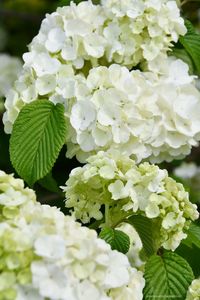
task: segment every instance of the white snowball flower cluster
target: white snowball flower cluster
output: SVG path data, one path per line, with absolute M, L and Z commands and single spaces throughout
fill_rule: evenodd
M 85 1 L 77 5 L 72 2 L 70 6 L 61 8 L 46 17 L 42 24 L 39 34 L 35 37 L 30 46 L 30 52 L 24 55 L 25 64 L 23 73 L 8 96 L 5 104 L 6 112 L 3 119 L 6 133 L 11 133 L 13 124 L 24 104 L 45 97 L 54 103 L 63 103 L 66 108 L 66 116 L 69 120 L 69 130 L 67 138 L 68 158 L 76 154 L 79 161 L 84 161 L 86 157 L 100 150 L 106 150 L 110 148 L 116 148 L 128 155 L 134 155 L 138 162 L 147 157 L 154 162 L 183 157 L 189 153 L 192 146 L 197 145 L 200 138 L 199 125 L 200 95 L 195 88 L 193 82 L 193 77 L 188 75 L 188 66 L 181 61 L 171 58 L 167 59 L 166 52 L 173 41 L 177 41 L 179 34 L 185 34 L 186 29 L 175 1 L 162 0 L 156 1 L 145 0 L 107 1 L 102 0 L 101 5 L 93 5 L 91 1 Z M 150 72 L 133 71 L 129 72 L 128 68 L 111 63 L 117 63 L 130 67 L 144 61 L 148 62 Z M 155 66 L 160 56 L 165 63 L 165 67 L 160 74 L 155 74 Z
M 36 201 L 36 197 L 34 191 L 28 188 L 26 188 L 25 189 L 23 180 L 14 178 L 13 175 L 8 175 L 4 172 L 0 170 L 0 199 L 1 215 L 5 213 L 11 209 L 14 213 L 14 208 L 18 209 L 17 208 L 17 207 L 25 204 L 31 201 Z
M 123 223 L 117 228 L 122 231 L 128 235 L 130 239 L 130 247 L 128 253 L 126 254 L 129 260 L 129 261 L 133 267 L 137 267 L 138 268 L 144 265 L 144 261 L 141 258 L 141 254 L 140 254 L 143 247 L 142 242 L 139 235 L 133 226 L 127 223 Z
M 170 161 L 174 158 L 181 158 L 190 153 L 191 147 L 197 145 L 200 138 L 200 94 L 195 86 L 193 76 L 188 75 L 188 66 L 181 60 L 170 57 L 164 60 L 164 67 L 155 71 L 154 65 L 155 61 L 151 63 L 152 72 L 142 72 L 138 70 L 130 71 L 125 67 L 115 64 L 107 68 L 103 66 L 91 69 L 88 76 L 75 75 L 71 66 L 61 65 L 57 74 L 46 74 L 36 79 L 26 71 L 15 84 L 15 90 L 11 91 L 7 98 L 5 105 L 7 111 L 4 115 L 5 131 L 10 133 L 14 122 L 21 108 L 24 104 L 37 99 L 38 95 L 47 97 L 51 102 L 64 104 L 68 123 L 68 133 L 66 139 L 68 149 L 67 156 L 71 157 L 75 155 L 81 161 L 100 150 L 117 149 L 128 156 L 132 156 L 139 162 L 146 157 L 152 162 Z M 47 63 L 47 69 L 51 66 Z
M 129 156 L 134 155 L 138 162 L 145 158 L 149 158 L 151 162 L 160 162 L 164 160 L 171 161 L 174 157 L 181 158 L 190 153 L 191 147 L 197 145 L 200 138 L 200 94 L 193 83 L 193 77 L 188 75 L 188 66 L 183 62 L 170 57 L 166 62 L 166 66 L 164 70 L 160 75 L 153 72 L 141 72 L 137 70 L 130 72 L 124 67 L 117 65 L 112 65 L 108 68 L 104 67 L 95 68 L 91 70 L 85 84 L 86 95 L 75 93 L 76 100 L 72 106 L 69 112 L 70 123 L 73 128 L 71 136 L 71 144 L 68 144 L 68 155 L 69 157 L 76 153 L 78 158 L 82 160 L 81 155 L 85 152 L 112 149 L 117 149 Z M 84 85 L 82 80 L 79 89 Z
M 100 63 L 108 64 L 114 62 L 122 64 L 131 68 L 144 60 L 150 61 L 156 57 L 159 53 L 166 53 L 172 45 L 172 42 L 177 42 L 179 35 L 185 35 L 186 31 L 183 18 L 180 17 L 180 11 L 175 1 L 171 0 L 160 0 L 154 1 L 144 0 L 109 0 L 102 0 L 100 5 L 93 5 L 91 1 L 86 1 L 75 5 L 72 1 L 69 7 L 58 8 L 57 11 L 46 17 L 42 23 L 39 34 L 35 37 L 30 46 L 30 53 L 25 55 L 25 65 L 30 66 L 35 69 L 38 76 L 46 71 L 45 62 L 50 64 L 50 68 L 55 71 L 60 62 L 69 63 L 73 65 L 75 69 L 81 69 L 88 64 L 94 66 Z
M 176 1 L 162 0 L 143 0 L 145 1 L 137 0 L 102 0 L 101 2 L 105 10 L 108 20 L 108 24 L 104 34 L 110 41 L 109 58 L 118 63 L 129 66 L 135 65 L 144 60 L 149 61 L 153 60 L 161 53 L 166 53 L 170 46 L 172 46 L 171 42 L 177 42 L 179 35 L 185 35 L 186 31 L 187 31 L 184 24 L 184 20 L 180 17 L 180 11 L 177 5 Z
M 146 163 L 138 165 L 131 159 L 117 152 L 107 152 L 100 151 L 97 155 L 89 157 L 87 164 L 72 171 L 64 189 L 66 196 L 66 206 L 73 209 L 73 214 L 84 223 L 89 223 L 91 219 L 102 220 L 104 223 L 102 209 L 105 208 L 107 212 L 105 222 L 113 225 L 121 223 L 127 217 L 134 214 L 141 214 L 151 219 L 155 227 L 157 234 L 157 243 L 167 249 L 175 250 L 179 246 L 181 240 L 186 237 L 184 230 L 188 228 L 190 221 L 198 218 L 197 207 L 189 201 L 189 197 L 182 184 L 176 182 L 168 176 L 167 170 L 160 170 L 157 166 Z
M 11 55 L 5 54 L 0 54 L 0 98 L 3 97 L 5 97 L 8 92 L 11 88 L 13 84 L 16 80 L 18 76 L 22 69 L 22 64 L 20 60 L 17 58 L 9 56 Z
M 108 300 L 127 299 L 142 300 L 142 292 L 144 285 L 144 281 L 142 273 L 131 267 L 126 256 L 116 251 L 112 251 L 109 245 L 104 241 L 98 238 L 96 232 L 80 225 L 71 218 L 73 217 L 66 216 L 56 208 L 41 204 L 36 202 L 35 195 L 33 191 L 24 187 L 22 180 L 14 179 L 12 175 L 7 175 L 0 170 L 0 208 L 1 212 L 0 233 L 0 247 L 3 254 L 1 258 L 0 291 L 0 299 L 15 300 L 43 300 L 47 299 L 51 300 Z
M 186 295 L 186 300 L 200 300 L 200 278 L 198 279 L 193 280 L 193 281 L 188 290 L 187 297 Z

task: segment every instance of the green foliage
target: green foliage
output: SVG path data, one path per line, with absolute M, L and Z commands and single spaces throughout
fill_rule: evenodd
M 193 25 L 189 20 L 185 19 L 185 25 L 187 28 L 187 35 L 197 34 L 196 33 L 196 31 Z
M 182 242 L 190 247 L 192 247 L 192 244 L 199 248 L 200 248 L 200 227 L 197 225 L 193 223 L 190 226 L 190 227 L 187 232 L 187 239 L 183 240 L 184 241 Z
M 128 219 L 127 222 L 131 224 L 136 230 L 139 235 L 143 245 L 145 255 L 148 257 L 156 253 L 155 247 L 153 235 L 153 225 L 152 220 L 149 219 L 143 216 L 136 215 L 138 216 L 133 216 Z
M 38 183 L 44 188 L 49 191 L 56 193 L 60 193 L 61 192 L 55 179 L 53 178 L 52 173 L 51 171 L 50 173 L 45 176 L 44 178 L 40 179 Z
M 56 2 L 56 6 L 65 6 L 70 5 L 70 3 L 72 0 L 59 0 L 57 4 Z M 85 0 L 73 0 L 73 2 L 77 4 L 81 2 L 87 1 Z M 99 4 L 100 2 L 100 0 L 92 0 L 93 4 Z
M 192 270 L 188 263 L 181 257 L 175 253 L 171 252 L 165 252 L 162 257 L 157 255 L 152 256 L 147 263 L 145 267 L 145 275 L 146 284 L 144 290 L 144 300 L 149 299 L 155 300 L 158 299 L 166 300 L 170 300 L 176 299 L 185 300 L 186 294 L 189 286 L 194 278 Z
M 200 265 L 199 261 L 200 255 L 200 249 L 198 248 L 193 244 L 191 245 L 193 246 L 186 246 L 188 245 L 184 244 L 184 241 L 183 241 L 180 246 L 176 249 L 176 253 L 183 257 L 188 262 L 191 267 L 196 278 L 200 276 Z
M 117 250 L 125 254 L 128 252 L 130 245 L 130 239 L 128 235 L 121 231 L 110 228 L 103 228 L 99 235 L 100 238 L 105 240 L 110 245 L 113 250 Z
M 56 2 L 56 6 L 66 6 L 70 5 L 71 0 L 59 0 L 57 4 Z M 73 2 L 77 4 L 84 1 L 85 0 L 73 0 Z
M 11 161 L 18 174 L 30 185 L 32 185 L 38 180 L 47 175 L 51 170 L 54 164 L 65 141 L 66 131 L 66 124 L 64 116 L 64 107 L 60 104 L 55 105 L 47 100 L 39 100 L 25 106 L 21 111 L 14 125 L 10 141 L 10 153 Z
M 186 20 L 185 24 L 188 30 L 187 34 L 179 39 L 180 42 L 184 48 L 190 56 L 191 57 L 197 73 L 198 74 L 200 75 L 200 36 L 195 30 L 192 24 L 187 20 Z

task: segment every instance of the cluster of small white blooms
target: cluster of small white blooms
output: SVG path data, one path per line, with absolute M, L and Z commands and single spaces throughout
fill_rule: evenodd
M 1 211 L 0 234 L 0 247 L 3 254 L 0 267 L 1 272 L 0 277 L 0 299 L 15 300 L 43 300 L 47 299 L 51 300 L 105 300 L 128 299 L 142 300 L 142 292 L 144 285 L 144 281 L 142 273 L 131 267 L 126 256 L 118 251 L 112 251 L 110 247 L 105 241 L 98 238 L 96 232 L 80 225 L 71 216 L 66 216 L 56 208 L 41 204 L 36 201 L 34 191 L 24 188 L 22 180 L 14 179 L 12 175 L 7 175 L 1 171 L 0 174 L 0 206 Z M 133 285 L 136 289 L 131 289 Z M 127 294 L 130 298 L 125 298 Z
M 193 281 L 188 290 L 187 297 L 186 295 L 186 300 L 200 300 L 200 278 L 198 279 L 193 280 Z
M 2 213 L 4 216 L 4 208 L 6 212 L 8 210 L 7 209 L 16 207 L 23 205 L 28 202 L 31 201 L 35 201 L 36 199 L 35 193 L 31 189 L 27 188 L 24 187 L 24 183 L 23 180 L 19 179 L 15 179 L 12 174 L 8 176 L 5 172 L 0 170 L 0 204 L 2 211 L 3 209 Z
M 35 64 L 37 64 L 37 68 L 43 70 L 43 75 L 35 78 L 35 71 L 30 71 L 30 69 L 25 68 L 15 83 L 13 88 L 8 94 L 5 103 L 6 112 L 4 113 L 3 120 L 5 127 L 5 133 L 11 133 L 13 125 L 21 109 L 24 105 L 40 98 L 45 97 L 54 103 L 61 103 L 65 105 L 67 110 L 69 99 L 74 97 L 74 86 L 76 82 L 80 76 L 78 74 L 75 79 L 73 68 L 69 65 L 63 65 L 59 64 L 59 70 L 56 68 L 57 74 L 56 73 L 53 65 L 49 61 L 42 58 L 39 61 L 38 56 L 35 60 Z
M 109 60 L 128 66 L 138 65 L 137 64 L 144 60 L 149 61 L 153 60 L 161 53 L 166 53 L 172 45 L 171 42 L 177 42 L 180 35 L 185 35 L 186 31 L 184 21 L 180 16 L 180 11 L 177 5 L 176 1 L 162 0 L 102 0 L 101 2 L 105 10 L 105 13 L 108 19 L 107 27 L 104 30 L 104 35 L 110 42 L 110 46 L 107 51 Z
M 16 80 L 18 76 L 22 69 L 22 63 L 19 59 L 6 54 L 0 54 L 0 97 L 5 97 L 8 92 L 9 91 Z
M 184 231 L 190 223 L 190 221 L 198 218 L 197 207 L 189 201 L 188 194 L 184 189 L 183 185 L 175 182 L 172 178 L 168 177 L 167 171 L 159 169 L 157 166 L 146 163 L 136 165 L 134 161 L 118 152 L 105 152 L 101 151 L 96 155 L 87 159 L 88 163 L 82 167 L 77 168 L 72 171 L 68 180 L 63 188 L 66 194 L 66 206 L 73 209 L 73 215 L 84 223 L 88 223 L 92 219 L 103 220 L 102 207 L 109 207 L 109 216 L 111 224 L 117 224 L 131 214 L 141 214 L 151 219 L 156 227 L 158 234 L 158 244 L 167 249 L 176 249 L 182 239 L 186 237 Z
M 174 169 L 173 173 L 178 177 L 184 179 L 189 179 L 193 178 L 197 176 L 200 176 L 200 167 L 198 167 L 194 162 L 186 163 L 188 162 L 183 162 L 180 166 Z
M 139 0 L 102 0 L 100 5 L 93 5 L 91 1 L 86 1 L 76 5 L 72 1 L 69 7 L 58 8 L 56 12 L 46 16 L 41 26 L 40 32 L 34 39 L 30 45 L 30 53 L 25 55 L 25 59 L 26 65 L 34 68 L 34 61 L 39 54 L 38 60 L 43 61 L 48 61 L 55 66 L 61 61 L 68 64 L 72 64 L 75 69 L 82 69 L 85 63 L 94 66 L 102 62 L 106 64 L 114 62 L 122 64 L 131 68 L 144 60 L 150 61 L 156 57 L 159 53 L 166 53 L 172 45 L 172 42 L 177 42 L 180 35 L 185 35 L 186 31 L 183 18 L 180 17 L 180 11 L 175 1 L 171 0 L 158 0 L 154 1 L 146 0 L 145 1 Z
M 126 254 L 132 266 L 138 268 L 144 265 L 144 261 L 141 258 L 140 253 L 143 247 L 141 240 L 138 233 L 137 232 L 132 225 L 131 225 L 127 223 L 123 223 L 117 228 L 119 229 L 128 235 L 130 239 L 130 247 L 128 253 Z
M 153 73 L 148 72 L 144 73 L 137 71 L 128 72 L 126 68 L 115 65 L 110 66 L 109 68 L 101 67 L 91 70 L 87 79 L 86 87 L 93 92 L 88 93 L 87 102 L 83 101 L 82 96 L 76 95 L 77 102 L 73 106 L 70 113 L 70 122 L 77 133 L 76 141 L 74 131 L 72 131 L 72 143 L 68 145 L 68 156 L 72 155 L 78 151 L 78 156 L 81 160 L 81 151 L 88 152 L 89 150 L 96 151 L 100 149 L 116 148 L 129 155 L 134 154 L 139 162 L 143 158 L 151 156 L 151 160 L 156 161 L 169 160 L 175 157 L 180 158 L 189 153 L 192 145 L 196 145 L 199 137 L 199 120 L 198 116 L 200 107 L 200 95 L 193 84 L 193 77 L 188 75 L 188 66 L 181 61 L 173 58 L 163 59 L 165 66 L 158 76 Z M 80 150 L 73 142 L 80 145 Z
M 91 1 L 84 1 L 77 5 L 72 2 L 70 6 L 56 9 L 57 11 L 46 17 L 42 23 L 39 34 L 33 40 L 29 48 L 31 52 L 24 54 L 24 73 L 16 84 L 15 88 L 8 97 L 6 106 L 7 112 L 4 118 L 6 132 L 11 132 L 13 123 L 24 103 L 30 102 L 41 97 L 46 96 L 52 101 L 66 103 L 68 98 L 74 96 L 74 82 L 67 73 L 66 66 L 72 65 L 76 73 L 82 72 L 87 75 L 88 70 L 99 65 L 107 65 L 113 63 L 119 63 L 131 67 L 144 60 L 152 60 L 157 57 L 159 53 L 166 53 L 171 44 L 171 41 L 177 41 L 179 34 L 184 34 L 186 30 L 175 1 L 169 0 L 150 1 L 132 0 L 127 3 L 124 1 L 102 1 L 102 5 L 93 5 Z M 116 6 L 118 11 L 121 6 L 121 14 L 116 12 Z M 130 10 L 126 7 L 130 3 Z
M 87 77 L 81 74 L 75 75 L 72 66 L 60 65 L 57 74 L 46 74 L 34 80 L 34 71 L 31 76 L 27 70 L 15 84 L 15 89 L 10 92 L 5 103 L 6 111 L 3 118 L 6 132 L 10 133 L 14 122 L 20 110 L 24 104 L 34 100 L 41 96 L 45 96 L 55 103 L 61 103 L 65 105 L 66 118 L 68 122 L 68 132 L 66 139 L 68 151 L 67 156 L 71 158 L 75 154 L 80 161 L 85 161 L 86 157 L 101 150 L 116 149 L 129 156 L 133 156 L 138 162 L 147 157 L 152 162 L 170 161 L 174 158 L 181 158 L 190 153 L 192 146 L 196 146 L 200 138 L 200 93 L 195 86 L 193 76 L 188 75 L 188 66 L 181 60 L 171 57 L 163 59 L 163 69 L 160 64 L 160 70 L 156 69 L 156 60 L 150 63 L 151 72 L 142 72 L 138 70 L 130 71 L 125 67 L 115 64 L 108 67 L 103 66 L 91 69 Z M 53 67 L 47 62 L 42 59 L 37 68 L 43 68 L 42 63 L 45 62 L 45 68 Z
M 70 157 L 76 154 L 79 160 L 84 160 L 84 156 L 88 151 L 88 155 L 99 150 L 116 149 L 129 156 L 133 155 L 138 162 L 145 158 L 149 158 L 150 162 L 160 162 L 164 160 L 171 161 L 174 157 L 181 158 L 190 153 L 192 146 L 196 146 L 200 138 L 200 94 L 193 82 L 194 78 L 188 74 L 188 66 L 183 62 L 170 56 L 165 62 L 166 64 L 164 70 L 158 74 L 154 72 L 145 72 L 135 71 L 129 72 L 127 68 L 112 64 L 109 68 L 105 67 L 99 67 L 95 68 L 90 71 L 85 84 L 85 95 L 79 94 L 79 90 L 83 87 L 83 80 L 77 85 L 79 88 L 75 95 L 75 100 L 68 113 L 71 124 L 73 128 L 71 135 L 71 143 L 68 143 L 68 156 Z

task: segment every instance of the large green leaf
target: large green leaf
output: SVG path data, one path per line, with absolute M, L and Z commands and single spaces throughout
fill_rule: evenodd
M 128 252 L 130 245 L 130 239 L 128 235 L 121 231 L 110 228 L 103 228 L 99 235 L 99 237 L 105 240 L 110 245 L 113 250 L 117 250 L 125 254 Z
M 126 222 L 130 223 L 136 230 L 139 235 L 142 242 L 144 251 L 146 256 L 148 257 L 154 254 L 155 254 L 156 251 L 155 246 L 153 234 L 153 225 L 152 220 L 149 219 L 143 216 L 137 215 L 135 215 L 126 220 Z
M 38 180 L 47 175 L 51 170 L 65 141 L 66 131 L 66 124 L 64 114 L 64 107 L 60 104 L 55 105 L 47 100 L 37 100 L 23 107 L 14 125 L 10 141 L 10 155 L 12 163 L 17 172 L 29 185 L 33 185 Z
M 194 278 L 192 270 L 188 263 L 180 256 L 174 253 L 170 252 L 166 252 L 162 257 L 155 255 L 150 258 L 145 267 L 145 272 L 144 276 L 146 282 L 144 290 L 144 300 L 148 299 L 155 300 L 159 299 L 166 300 L 185 300 L 186 294 L 189 286 Z
M 200 74 L 200 35 L 197 33 L 195 31 L 192 24 L 188 21 L 186 21 L 186 26 L 188 30 L 187 34 L 184 36 L 180 37 L 179 41 L 191 57 L 194 65 L 198 74 Z

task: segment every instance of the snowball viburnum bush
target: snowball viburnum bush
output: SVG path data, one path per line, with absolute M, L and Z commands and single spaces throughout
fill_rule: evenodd
M 67 155 L 70 157 L 76 154 L 79 160 L 84 161 L 86 156 L 99 150 L 106 150 L 110 148 L 117 148 L 128 155 L 133 155 L 139 160 L 149 157 L 155 162 L 183 157 L 189 153 L 192 146 L 197 145 L 200 136 L 198 115 L 200 107 L 199 102 L 200 94 L 194 87 L 193 77 L 188 75 L 188 67 L 182 61 L 168 58 L 166 54 L 172 41 L 176 42 L 179 36 L 186 33 L 185 25 L 175 1 L 102 1 L 101 5 L 94 5 L 89 1 L 83 2 L 78 5 L 72 4 L 68 7 L 59 8 L 55 13 L 46 16 L 39 33 L 29 46 L 30 52 L 24 54 L 24 71 L 8 96 L 5 104 L 6 110 L 4 117 L 5 130 L 10 134 L 13 125 L 22 107 L 27 103 L 45 97 L 54 103 L 61 103 L 65 105 L 67 118 L 71 129 L 66 138 L 68 149 Z M 130 72 L 123 65 L 131 68 L 139 63 L 147 61 L 147 72 L 134 71 Z M 161 56 L 163 69 L 156 77 L 155 66 L 161 64 L 157 62 Z M 103 67 L 98 65 L 107 65 Z
M 166 170 L 162 170 L 157 167 L 146 162 L 137 166 L 134 161 L 118 153 L 111 153 L 99 152 L 96 156 L 92 156 L 87 160 L 88 162 L 85 166 L 74 169 L 71 173 L 64 189 L 66 196 L 66 206 L 73 209 L 75 217 L 84 223 L 88 223 L 91 219 L 102 220 L 103 218 L 102 207 L 108 207 L 108 223 L 115 224 L 126 219 L 126 217 L 138 213 L 143 215 L 153 220 L 160 232 L 157 243 L 163 246 L 164 248 L 173 250 L 177 248 L 182 239 L 186 237 L 184 230 L 188 228 L 190 221 L 198 218 L 198 214 L 196 205 L 190 203 L 188 193 L 184 189 L 183 185 L 174 181 L 168 174 Z
M 140 0 L 132 1 L 116 0 L 106 1 L 102 0 L 100 5 L 93 5 L 91 1 L 82 2 L 77 5 L 71 2 L 70 6 L 56 9 L 57 11 L 48 16 L 43 20 L 39 34 L 35 37 L 30 46 L 30 52 L 24 56 L 26 66 L 32 66 L 38 76 L 57 71 L 62 60 L 66 64 L 71 64 L 78 70 L 86 68 L 100 64 L 109 64 L 114 62 L 127 66 L 131 68 L 144 60 L 150 61 L 155 58 L 161 53 L 165 54 L 172 46 L 172 42 L 177 42 L 180 35 L 184 35 L 187 31 L 183 20 L 180 16 L 180 11 L 175 1 L 162 0 L 158 1 Z M 50 64 L 47 68 L 47 62 Z
M 187 236 L 186 245 L 193 243 L 198 247 L 199 227 L 193 223 L 199 216 L 197 206 L 189 201 L 189 195 L 184 186 L 170 177 L 167 171 L 153 164 L 183 158 L 190 153 L 193 146 L 198 146 L 200 139 L 200 93 L 197 76 L 191 73 L 191 64 L 197 75 L 200 68 L 197 62 L 199 37 L 190 24 L 182 18 L 176 0 L 101 0 L 98 6 L 89 1 L 83 1 L 77 5 L 71 1 L 69 6 L 59 8 L 43 20 L 40 30 L 29 46 L 29 52 L 25 53 L 23 71 L 7 95 L 3 119 L 6 133 L 11 133 L 10 146 L 11 161 L 18 174 L 31 185 L 38 181 L 43 188 L 54 192 L 59 199 L 64 198 L 69 216 L 65 216 L 58 208 L 40 204 L 33 190 L 24 187 L 23 181 L 0 171 L 0 247 L 2 255 L 0 262 L 0 300 L 135 300 L 177 297 L 184 300 L 189 286 L 195 277 L 188 262 L 174 252 Z M 72 170 L 62 192 L 58 191 L 57 183 L 52 176 L 52 169 L 64 144 L 67 145 L 67 158 L 77 157 L 78 161 L 87 164 Z M 195 295 L 198 286 L 198 280 L 192 283 L 187 296 Z M 186 177 L 195 171 L 193 166 L 186 173 Z M 77 220 L 86 226 L 81 226 Z
M 126 256 L 116 251 L 112 251 L 106 242 L 97 238 L 96 232 L 80 225 L 74 221 L 72 217 L 66 216 L 56 208 L 46 205 L 42 205 L 36 201 L 34 192 L 28 188 L 24 188 L 23 181 L 19 179 L 14 179 L 12 175 L 7 175 L 1 171 L 0 174 L 0 207 L 1 211 L 0 234 L 0 245 L 4 255 L 1 260 L 0 289 L 0 299 L 34 300 L 51 299 L 81 300 L 90 299 L 96 300 L 127 299 L 142 299 L 142 290 L 144 286 L 144 281 L 142 273 L 131 267 Z

